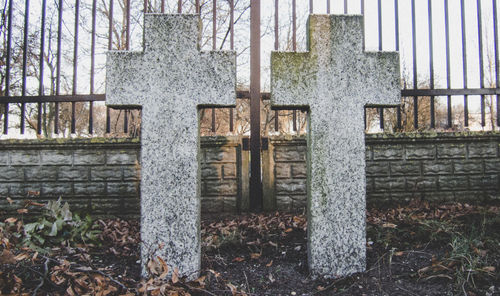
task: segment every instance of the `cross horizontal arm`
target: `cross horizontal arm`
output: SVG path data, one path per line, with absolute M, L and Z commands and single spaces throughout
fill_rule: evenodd
M 142 73 L 141 68 L 142 63 L 138 63 L 143 57 L 143 52 L 110 51 L 107 53 L 106 70 L 106 104 L 111 106 L 116 105 L 141 106 L 144 101 L 143 95 L 149 86 L 145 81 L 139 81 L 141 76 L 136 73 Z
M 368 67 L 367 72 L 371 74 L 365 77 L 366 81 L 365 82 L 364 92 L 369 94 L 368 100 L 370 104 L 380 105 L 395 104 L 399 103 L 401 98 L 400 83 L 400 67 L 399 54 L 396 52 L 365 52 Z
M 271 96 L 273 105 L 292 106 L 304 106 L 310 104 L 309 100 L 314 97 L 317 72 L 317 70 L 314 66 L 311 55 L 307 52 L 271 52 L 271 86 L 272 94 Z

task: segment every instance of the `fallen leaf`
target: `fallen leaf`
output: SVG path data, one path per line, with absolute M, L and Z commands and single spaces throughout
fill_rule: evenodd
M 13 276 L 16 283 L 21 284 L 22 284 L 22 282 L 21 278 L 20 278 L 14 274 Z
M 11 217 L 9 218 L 8 218 L 3 222 L 8 223 L 15 223 L 17 220 L 17 218 Z
M 20 214 L 24 214 L 28 213 L 28 209 L 24 209 L 26 208 L 22 209 L 18 209 L 17 212 Z
M 13 202 L 13 200 L 9 197 L 6 198 L 6 199 L 9 203 L 10 204 L 14 203 Z
M 390 223 L 384 223 L 382 226 L 382 227 L 387 228 L 396 228 L 397 226 L 396 224 Z
M 173 272 L 172 275 L 172 279 L 171 279 L 174 284 L 178 282 L 179 281 L 178 274 L 179 271 L 177 267 L 175 267 Z
M 404 252 L 402 251 L 397 251 L 399 252 L 395 252 L 394 255 L 396 256 L 400 256 L 404 255 Z
M 236 257 L 231 261 L 236 262 L 241 262 L 245 260 L 244 258 L 240 257 Z
M 275 282 L 275 278 L 273 277 L 272 273 L 269 273 L 268 278 L 272 284 L 273 283 Z
M 161 279 L 165 279 L 168 274 L 168 270 L 169 270 L 167 265 L 165 261 L 159 256 L 157 256 L 157 260 L 158 259 L 162 266 L 163 272 L 159 277 Z
M 231 291 L 233 296 L 236 295 L 237 295 L 237 290 L 236 286 L 233 285 L 229 283 L 225 285 L 230 288 Z
M 289 233 L 290 232 L 294 230 L 291 228 L 287 228 L 285 231 L 285 233 Z
M 251 253 L 250 255 L 252 259 L 257 259 L 262 255 L 259 253 Z
M 271 260 L 267 265 L 266 263 L 266 267 L 271 267 L 273 263 L 273 260 Z
M 5 248 L 0 256 L 0 263 L 5 264 L 14 264 L 16 263 L 15 256 L 8 250 L 6 249 Z
M 202 286 L 204 286 L 205 284 L 205 282 L 206 276 L 202 276 L 200 277 L 194 281 L 198 283 Z
M 487 267 L 483 267 L 481 270 L 488 273 L 492 273 L 495 272 L 496 268 L 493 266 L 485 266 Z
M 22 253 L 18 255 L 13 258 L 17 261 L 21 261 L 25 259 L 29 258 L 29 255 L 25 253 Z

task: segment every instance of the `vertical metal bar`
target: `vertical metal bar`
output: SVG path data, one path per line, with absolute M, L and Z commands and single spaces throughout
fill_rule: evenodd
M 401 113 L 401 107 L 399 104 L 396 108 L 397 122 L 397 126 L 398 130 L 401 130 L 402 126 Z
M 58 23 L 58 34 L 57 49 L 56 84 L 56 95 L 60 95 L 60 76 L 62 52 L 61 53 L 62 39 L 62 28 L 63 6 L 63 0 L 59 0 Z M 55 101 L 55 110 L 54 129 L 54 133 L 57 134 L 59 133 L 59 103 Z
M 92 9 L 92 22 L 91 45 L 91 58 L 90 81 L 90 94 L 94 94 L 94 85 L 95 63 L 95 52 L 96 30 L 96 18 L 97 0 L 93 0 Z M 89 101 L 89 133 L 92 134 L 93 132 L 93 101 Z
M 296 0 L 292 0 L 292 47 L 293 51 L 296 51 Z
M 143 11 L 144 13 L 148 13 L 148 0 L 144 0 L 144 6 Z
M 128 132 L 128 118 L 129 110 L 124 110 L 123 128 L 123 131 L 126 135 Z
M 380 129 L 384 130 L 384 108 L 380 107 L 382 108 L 379 108 L 379 123 Z
M 215 110 L 217 109 L 213 108 L 212 107 L 211 120 L 211 131 L 215 133 L 216 131 L 216 114 Z
M 112 50 L 112 45 L 113 37 L 112 39 L 113 19 L 113 11 L 114 1 L 110 0 L 109 5 L 108 26 L 108 50 Z M 106 133 L 110 133 L 111 128 L 110 115 L 110 109 L 107 105 L 106 108 Z
M 365 9 L 365 1 L 363 0 L 361 0 L 361 14 L 364 15 Z
M 111 129 L 110 114 L 110 108 L 106 106 L 106 133 L 108 133 L 109 134 Z
M 275 126 L 275 130 L 276 132 L 279 131 L 279 111 L 277 110 L 275 110 L 275 116 L 274 120 Z
M 197 14 L 201 13 L 200 12 L 200 0 L 196 0 L 195 3 L 195 9 Z
M 293 110 L 293 130 L 294 132 L 297 131 L 297 113 L 296 111 L 298 110 Z
M 130 48 L 130 21 L 131 13 L 130 0 L 125 0 L 126 2 L 126 50 L 129 50 Z
M 217 11 L 217 4 L 216 0 L 212 0 L 213 5 L 212 10 L 212 31 L 213 29 L 212 36 L 212 49 L 215 50 L 216 50 L 216 38 L 217 32 L 216 34 L 217 25 L 216 21 Z
M 381 0 L 378 0 L 378 37 L 379 41 L 378 46 L 379 51 L 381 51 L 383 47 L 382 41 L 383 43 L 382 36 L 382 7 Z
M 292 0 L 292 46 L 294 53 L 297 49 L 296 32 L 297 31 L 296 22 L 297 18 L 296 11 L 296 0 Z M 297 115 L 296 110 L 294 110 L 292 111 L 293 115 L 293 131 L 297 131 L 297 125 L 296 123 L 297 119 Z
M 429 44 L 429 58 L 430 80 L 430 89 L 434 89 L 434 62 L 433 53 L 433 42 L 432 9 L 432 1 L 428 0 L 428 22 Z M 435 100 L 434 96 L 430 96 L 430 124 L 431 128 L 435 128 Z
M 327 12 L 327 14 L 330 14 L 330 0 L 326 0 Z
M 367 110 L 366 106 L 363 110 L 364 110 L 364 128 L 366 131 L 367 127 L 367 113 L 366 108 Z
M 182 0 L 178 0 L 178 6 L 177 11 L 179 14 L 182 13 Z
M 165 11 L 165 0 L 161 0 L 161 13 L 164 13 Z
M 463 73 L 463 85 L 464 89 L 468 89 L 468 77 L 467 70 L 468 72 L 467 62 L 467 58 L 466 51 L 467 53 L 466 38 L 466 30 L 465 13 L 464 0 L 461 0 L 461 23 L 462 45 L 462 51 Z M 466 94 L 464 97 L 464 126 L 467 127 L 469 126 L 468 113 L 468 97 Z
M 39 94 L 41 97 L 44 93 L 44 57 L 45 35 L 46 9 L 46 0 L 42 0 L 41 23 L 40 51 L 39 62 Z M 37 133 L 39 136 L 42 132 L 42 102 L 38 103 L 37 126 Z
M 274 49 L 277 51 L 279 48 L 279 3 L 278 5 L 279 0 L 275 0 L 274 19 Z
M 479 59 L 480 81 L 480 88 L 484 88 L 484 65 L 483 54 L 482 25 L 482 17 L 481 0 L 477 0 L 477 15 L 478 35 L 478 39 Z M 485 96 L 481 94 L 481 124 L 483 128 L 486 124 L 485 115 Z
M 447 88 L 450 89 L 451 85 L 451 79 L 450 56 L 450 48 L 449 25 L 449 9 L 448 0 L 445 0 L 445 24 L 446 46 L 446 58 L 447 80 Z M 451 96 L 447 95 L 447 124 L 450 129 L 452 126 L 452 115 Z
M 309 0 L 309 13 L 312 14 L 313 14 L 313 0 Z
M 216 51 L 216 41 L 217 31 L 216 33 L 217 27 L 217 2 L 216 0 L 212 0 L 212 27 L 213 30 L 212 35 L 212 49 Z M 215 117 L 215 108 L 212 108 L 212 125 L 211 129 L 214 134 L 216 130 L 215 123 L 216 118 Z
M 348 14 L 348 0 L 344 0 L 344 14 Z
M 234 50 L 234 0 L 230 0 L 230 49 L 233 50 Z M 231 111 L 232 113 L 232 108 Z
M 30 0 L 25 0 L 25 8 L 24 27 L 23 50 L 22 73 L 22 93 L 23 98 L 26 94 L 26 90 L 27 70 L 27 50 L 28 42 L 29 20 L 29 12 Z M 20 133 L 24 135 L 25 129 L 25 103 L 22 103 L 21 106 L 20 129 Z
M 112 32 L 113 26 L 113 11 L 114 1 L 112 0 L 110 0 L 109 5 L 108 25 L 108 50 L 112 50 L 112 45 L 113 39 L 112 35 L 113 31 Z
M 10 67 L 11 59 L 11 52 L 12 30 L 12 13 L 13 9 L 12 1 L 14 0 L 9 0 L 8 21 L 8 27 L 7 46 L 6 61 L 5 92 L 5 96 L 10 96 L 10 75 L 11 65 Z M 8 122 L 9 108 L 9 104 L 5 102 L 4 119 L 4 126 L 3 133 L 6 134 L 8 133 Z
M 492 0 L 493 4 L 493 11 L 494 33 L 494 40 L 495 62 L 495 74 L 496 88 L 500 88 L 499 58 L 498 45 L 498 26 L 497 21 L 498 23 L 497 8 L 497 0 Z M 497 126 L 500 125 L 500 116 L 499 95 L 496 95 L 496 113 L 497 117 L 496 120 Z
M 229 109 L 229 120 L 230 118 L 229 122 L 229 126 L 230 132 L 233 132 L 234 130 L 234 114 L 233 116 L 234 111 L 232 107 L 230 108 Z
M 417 68 L 417 63 L 416 40 L 416 28 L 415 5 L 415 0 L 411 1 L 412 8 L 411 6 L 412 14 L 412 40 L 413 62 L 413 88 L 416 89 L 418 88 L 418 81 L 417 77 L 418 73 Z M 414 121 L 414 128 L 418 130 L 418 97 L 415 96 L 413 99 L 413 103 L 414 111 L 413 109 Z
M 399 51 L 399 14 L 398 1 L 400 0 L 394 0 L 395 14 L 395 50 L 398 51 Z
M 251 128 L 250 137 L 251 170 L 250 185 L 250 209 L 257 211 L 263 210 L 263 204 L 261 174 L 261 160 L 260 149 L 261 145 L 260 132 L 260 49 L 260 22 L 261 18 L 260 9 L 260 0 L 254 0 L 251 2 L 250 21 L 250 25 L 251 29 L 250 34 L 250 110 L 251 114 L 250 123 Z
M 77 92 L 77 81 L 78 59 L 78 44 L 79 22 L 79 12 L 80 0 L 75 0 L 75 12 L 74 45 L 73 68 L 73 84 L 72 93 L 74 96 Z M 71 126 L 71 132 L 73 135 L 76 131 L 76 103 L 72 101 Z

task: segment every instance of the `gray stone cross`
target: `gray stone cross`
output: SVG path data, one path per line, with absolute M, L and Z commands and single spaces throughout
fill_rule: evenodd
M 110 51 L 107 56 L 106 73 L 106 104 L 111 105 L 142 105 L 141 198 L 141 251 L 143 275 L 146 275 L 146 264 L 151 257 L 161 256 L 171 268 L 178 267 L 180 276 L 195 278 L 200 268 L 200 176 L 198 164 L 199 134 L 198 105 L 230 105 L 235 103 L 236 73 L 236 57 L 234 52 L 200 52 L 198 48 L 199 20 L 198 15 L 170 15 L 146 14 L 144 24 L 144 51 L 138 52 Z
M 311 15 L 309 21 L 308 43 L 310 51 L 303 53 L 273 52 L 271 58 L 271 97 L 273 105 L 298 106 L 309 106 L 308 122 L 308 256 L 310 269 L 313 274 L 331 278 L 346 275 L 364 270 L 366 265 L 365 210 L 366 199 L 364 125 L 364 105 L 370 102 L 378 104 L 394 104 L 400 101 L 400 82 L 399 57 L 397 53 L 389 52 L 364 52 L 363 16 L 346 16 Z

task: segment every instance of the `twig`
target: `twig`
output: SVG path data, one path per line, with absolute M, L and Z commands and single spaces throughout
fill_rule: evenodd
M 211 292 L 205 289 L 194 287 L 191 286 L 187 284 L 181 283 L 180 283 L 181 285 L 190 290 L 194 290 L 202 292 L 213 296 L 217 296 L 218 295 L 214 294 Z
M 243 271 L 245 277 L 247 289 L 248 292 L 250 292 L 250 290 L 247 276 L 245 271 Z
M 410 294 L 410 295 L 414 295 L 418 296 L 418 294 L 416 294 L 406 289 L 405 289 L 398 285 L 395 285 L 396 287 Z
M 38 290 L 44 285 L 46 277 L 47 277 L 48 269 L 49 258 L 46 258 L 44 265 L 44 271 L 43 275 L 40 279 L 40 283 L 38 285 L 34 290 L 32 294 L 34 296 L 36 296 Z
M 316 291 L 310 294 L 311 296 L 314 295 L 315 295 L 321 292 L 324 292 L 330 289 L 336 284 L 342 280 L 346 278 L 340 278 L 333 281 L 333 282 L 320 291 Z
M 121 287 L 122 289 L 127 290 L 128 290 L 128 288 L 120 282 L 109 275 L 108 274 L 98 270 L 90 269 L 86 270 L 88 269 L 75 268 L 77 269 L 73 269 L 73 271 L 80 272 L 92 273 L 96 273 L 108 278 L 109 279 L 114 283 Z

